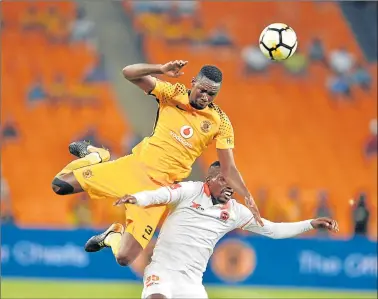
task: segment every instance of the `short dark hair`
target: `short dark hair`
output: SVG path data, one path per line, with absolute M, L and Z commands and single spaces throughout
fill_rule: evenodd
M 221 165 L 219 161 L 217 161 L 213 162 L 210 166 L 209 169 L 216 167 L 220 167 Z
M 206 65 L 202 67 L 198 75 L 198 77 L 202 77 L 203 76 L 216 83 L 221 83 L 223 78 L 222 72 L 218 67 L 211 65 Z

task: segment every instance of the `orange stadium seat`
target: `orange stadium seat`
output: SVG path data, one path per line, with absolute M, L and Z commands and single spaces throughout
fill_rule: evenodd
M 4 122 L 10 118 L 17 123 L 19 138 L 14 141 L 3 143 L 1 150 L 4 176 L 9 184 L 16 223 L 21 226 L 29 226 L 72 227 L 71 205 L 79 196 L 59 197 L 52 192 L 50 183 L 57 172 L 72 159 L 67 150 L 69 143 L 87 133 L 89 129 L 95 129 L 100 140 L 106 142 L 116 156 L 122 155 L 121 139 L 130 132 L 128 125 L 117 107 L 114 96 L 108 83 L 94 84 L 87 86 L 82 84 L 82 77 L 95 60 L 98 54 L 83 45 L 50 44 L 43 33 L 39 31 L 23 31 L 20 25 L 23 17 L 30 6 L 34 6 L 42 17 L 49 7 L 55 7 L 60 17 L 64 18 L 68 25 L 74 16 L 76 7 L 74 3 L 66 1 L 42 2 L 15 2 L 1 2 L 5 25 L 1 38 L 3 48 L 1 52 L 2 101 L 1 118 Z M 56 75 L 62 75 L 64 82 L 64 90 L 76 92 L 78 96 L 96 95 L 97 105 L 71 105 L 68 95 L 57 106 L 47 100 L 38 102 L 31 106 L 27 101 L 27 93 L 34 80 L 40 78 L 48 91 L 52 85 Z M 113 214 L 120 214 L 118 210 L 106 215 L 102 211 L 109 202 L 94 201 L 91 205 L 94 225 L 104 226 L 115 219 Z
M 228 114 L 234 126 L 236 138 L 236 161 L 248 185 L 253 191 L 263 186 L 269 189 L 273 195 L 270 200 L 275 202 L 270 208 L 281 204 L 289 187 L 295 185 L 301 188 L 303 212 L 299 217 L 314 217 L 316 202 L 316 192 L 321 189 L 328 189 L 332 200 L 331 205 L 336 218 L 340 223 L 341 237 L 349 237 L 352 232 L 351 208 L 348 202 L 359 191 L 364 190 L 368 193 L 372 219 L 370 227 L 370 235 L 377 237 L 377 211 L 376 161 L 366 162 L 363 157 L 363 145 L 368 132 L 368 123 L 371 118 L 376 117 L 376 101 L 377 85 L 368 93 L 353 89 L 356 101 L 333 104 L 325 86 L 326 77 L 329 72 L 324 66 L 310 65 L 308 79 L 294 79 L 284 75 L 283 69 L 278 64 L 269 69 L 269 78 L 255 75 L 248 78 L 243 77 L 240 71 L 242 64 L 240 53 L 241 48 L 257 41 L 262 29 L 269 24 L 279 21 L 290 25 L 295 29 L 299 38 L 299 48 L 306 51 L 313 37 L 321 37 L 327 51 L 341 47 L 345 47 L 361 61 L 363 55 L 339 8 L 336 3 L 302 2 L 261 4 L 256 2 L 234 2 L 223 5 L 206 1 L 201 3 L 199 14 L 204 16 L 203 21 L 206 33 L 223 23 L 230 32 L 237 51 L 209 48 L 194 50 L 186 45 L 171 46 L 166 44 L 159 36 L 146 34 L 145 39 L 145 51 L 149 62 L 158 63 L 175 59 L 184 59 L 190 61 L 182 81 L 189 83 L 192 75 L 204 64 L 214 63 L 223 70 L 225 78 L 220 96 L 216 101 Z M 215 150 L 204 152 L 201 162 L 205 169 L 216 157 Z M 371 67 L 371 74 L 376 72 L 376 64 Z M 323 20 L 332 20 L 332 26 Z M 378 78 L 373 74 L 373 83 Z

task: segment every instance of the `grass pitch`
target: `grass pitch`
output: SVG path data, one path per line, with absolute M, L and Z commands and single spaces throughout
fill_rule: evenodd
M 117 298 L 121 299 L 132 298 L 140 298 L 142 289 L 142 285 L 138 283 L 124 283 L 120 282 L 116 283 L 93 281 L 95 282 L 80 281 L 36 280 L 2 279 L 1 284 L 1 299 L 21 298 L 25 299 L 30 298 L 49 298 L 53 299 L 58 298 L 62 299 L 65 298 L 89 298 L 93 299 L 98 298 Z M 348 291 L 340 292 L 315 290 L 293 289 L 244 288 L 238 287 L 222 287 L 206 286 L 210 298 L 214 299 L 221 298 L 341 298 L 377 298 L 377 294 L 373 292 L 362 292 Z

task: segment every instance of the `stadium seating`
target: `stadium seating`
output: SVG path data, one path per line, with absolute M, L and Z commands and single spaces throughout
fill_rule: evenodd
M 319 189 L 327 189 L 330 193 L 332 210 L 340 225 L 342 237 L 350 236 L 353 230 L 350 206 L 348 200 L 362 190 L 367 192 L 371 209 L 370 236 L 377 236 L 377 218 L 376 157 L 367 163 L 363 156 L 363 147 L 368 135 L 368 123 L 376 114 L 376 101 L 377 87 L 375 83 L 371 91 L 364 92 L 356 88 L 352 91 L 356 100 L 336 102 L 332 100 L 325 86 L 326 79 L 329 72 L 323 65 L 314 64 L 309 67 L 308 74 L 302 78 L 294 78 L 288 75 L 280 65 L 273 65 L 268 72 L 268 76 L 253 75 L 245 78 L 241 72 L 242 64 L 239 51 L 245 46 L 258 40 L 261 30 L 267 25 L 278 21 L 289 24 L 295 29 L 299 38 L 299 50 L 305 52 L 314 37 L 321 37 L 326 51 L 346 46 L 360 61 L 363 57 L 357 43 L 336 3 L 300 2 L 289 5 L 283 2 L 265 4 L 250 2 L 235 2 L 224 5 L 205 1 L 201 3 L 197 16 L 203 16 L 202 20 L 205 31 L 208 33 L 220 24 L 226 26 L 234 42 L 234 48 L 219 48 L 205 47 L 200 49 L 194 48 L 184 43 L 172 46 L 165 43 L 160 32 L 164 32 L 164 21 L 158 32 L 146 30 L 154 19 L 152 13 L 144 13 L 132 16 L 135 28 L 144 31 L 144 45 L 147 59 L 155 64 L 174 59 L 184 59 L 189 61 L 182 81 L 189 83 L 191 78 L 203 64 L 216 64 L 223 70 L 225 78 L 221 93 L 217 102 L 228 114 L 234 126 L 236 137 L 236 161 L 248 185 L 253 191 L 263 186 L 270 190 L 273 206 L 287 205 L 286 193 L 289 187 L 293 185 L 300 187 L 303 212 L 298 218 L 313 217 L 317 203 L 315 195 Z M 204 169 L 216 158 L 215 151 L 207 151 L 202 158 Z M 186 16 L 179 26 L 184 36 L 191 30 Z M 375 64 L 368 67 L 376 83 Z M 126 3 L 126 13 L 132 15 L 132 8 Z
M 21 226 L 43 226 L 47 224 L 52 227 L 69 227 L 73 225 L 70 221 L 72 212 L 71 206 L 78 200 L 78 196 L 57 197 L 51 189 L 50 183 L 57 172 L 73 158 L 68 152 L 68 144 L 74 140 L 85 136 L 90 129 L 96 131 L 98 139 L 111 148 L 116 155 L 123 154 L 120 146 L 122 138 L 130 132 L 127 124 L 117 108 L 116 101 L 109 84 L 105 82 L 88 84 L 83 83 L 83 75 L 95 63 L 98 53 L 83 42 L 71 44 L 67 42 L 52 41 L 49 37 L 60 38 L 68 38 L 70 22 L 74 20 L 76 9 L 74 2 L 12 2 L 1 2 L 4 26 L 1 34 L 2 49 L 1 54 L 2 102 L 1 117 L 3 125 L 11 118 L 17 125 L 19 137 L 15 140 L 3 140 L 1 149 L 3 173 L 9 184 L 16 223 Z M 95 226 L 103 226 L 114 220 L 114 215 L 107 215 L 110 202 L 95 201 L 90 203 Z M 41 81 L 45 90 L 52 94 L 61 94 L 58 104 L 47 97 L 38 101 L 32 102 L 27 100 L 28 91 L 37 79 Z M 59 87 L 55 81 L 56 76 L 61 76 L 64 84 Z M 36 13 L 31 15 L 29 7 L 34 7 Z M 55 8 L 53 15 L 49 10 Z M 114 211 L 115 214 L 123 211 Z

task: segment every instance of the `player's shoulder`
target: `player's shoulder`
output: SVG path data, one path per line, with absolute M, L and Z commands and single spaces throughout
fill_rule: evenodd
M 231 198 L 228 203 L 229 206 L 233 209 L 239 209 L 239 204 L 236 199 L 232 198 Z
M 232 139 L 234 134 L 233 127 L 230 120 L 224 111 L 217 105 L 212 103 L 210 106 L 214 114 L 216 119 L 217 119 L 218 128 L 217 133 L 221 136 L 227 136 L 230 141 L 230 145 L 234 141 Z
M 231 201 L 231 205 L 233 209 L 234 209 L 236 213 L 240 215 L 243 214 L 248 213 L 250 212 L 248 208 L 244 205 L 240 203 L 236 200 L 234 199 L 229 200 Z
M 176 97 L 181 96 L 187 94 L 187 87 L 183 84 L 179 82 L 177 82 L 173 84 L 169 82 L 158 79 L 156 79 L 156 84 L 155 89 L 158 91 L 156 95 L 158 99 L 163 100 L 170 100 L 175 98 Z
M 212 102 L 209 106 L 209 107 L 213 113 L 218 119 L 220 123 L 230 123 L 230 121 L 226 113 L 217 105 L 213 103 Z
M 186 181 L 184 182 L 176 183 L 169 186 L 169 188 L 173 190 L 180 189 L 185 192 L 194 193 L 200 193 L 203 188 L 204 183 L 199 181 Z
M 208 107 L 216 114 L 220 116 L 222 115 L 226 115 L 226 113 L 222 110 L 220 106 L 214 103 L 210 103 Z
M 177 82 L 173 84 L 171 84 L 173 92 L 172 96 L 186 95 L 188 93 L 188 89 L 187 88 L 183 83 Z

